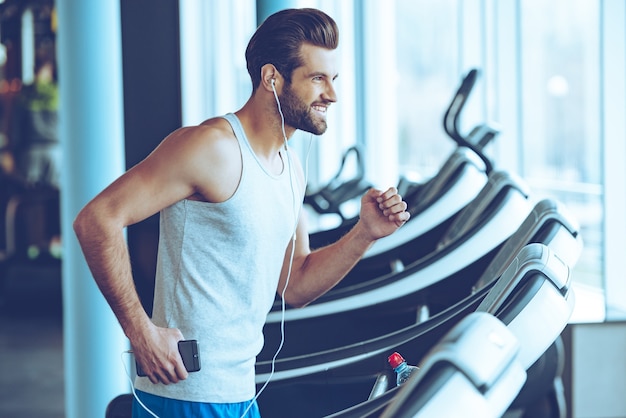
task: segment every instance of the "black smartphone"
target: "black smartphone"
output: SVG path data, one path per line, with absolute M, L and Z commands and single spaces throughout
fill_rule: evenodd
M 201 369 L 200 356 L 198 348 L 198 344 L 197 340 L 182 340 L 178 342 L 179 352 L 182 358 L 184 366 L 188 372 L 196 372 Z M 147 376 L 136 361 L 136 363 L 136 371 L 138 376 Z

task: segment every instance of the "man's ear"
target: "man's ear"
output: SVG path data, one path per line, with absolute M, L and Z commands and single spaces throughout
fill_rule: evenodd
M 266 64 L 261 67 L 261 86 L 265 89 L 272 92 L 274 88 L 278 89 L 279 85 L 282 81 L 282 78 L 276 68 L 273 64 Z

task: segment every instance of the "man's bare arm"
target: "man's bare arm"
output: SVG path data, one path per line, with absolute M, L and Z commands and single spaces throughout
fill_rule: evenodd
M 131 343 L 136 358 L 152 382 L 174 383 L 187 377 L 176 343 L 183 338 L 179 330 L 155 327 L 144 311 L 134 286 L 130 258 L 124 234 L 125 228 L 150 216 L 179 200 L 188 197 L 202 198 L 203 192 L 219 199 L 233 193 L 227 187 L 237 184 L 237 178 L 231 181 L 214 181 L 222 188 L 215 188 L 209 180 L 203 183 L 197 179 L 214 179 L 223 180 L 230 166 L 219 166 L 220 161 L 228 161 L 223 152 L 229 153 L 229 141 L 220 141 L 221 130 L 208 127 L 180 130 L 169 136 L 153 153 L 114 182 L 84 207 L 74 221 L 74 228 L 89 267 L 97 284 L 116 316 Z M 208 154 L 217 159 L 215 163 L 207 165 L 207 149 L 202 147 L 210 147 Z M 212 141 L 208 135 L 217 131 L 217 139 Z M 236 163 L 231 172 L 240 173 Z
M 393 233 L 408 220 L 410 215 L 406 210 L 407 206 L 395 188 L 391 188 L 384 192 L 373 189 L 369 190 L 362 198 L 360 219 L 352 229 L 335 243 L 314 251 L 310 250 L 306 225 L 303 218 L 299 224 L 297 232 L 296 247 L 291 274 L 285 295 L 285 301 L 293 306 L 302 307 L 316 299 L 333 287 L 349 272 L 376 240 Z M 286 260 L 281 276 L 278 292 L 282 294 L 286 279 L 291 246 L 287 250 Z

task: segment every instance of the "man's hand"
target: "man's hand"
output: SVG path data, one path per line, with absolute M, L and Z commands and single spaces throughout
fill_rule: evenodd
M 135 358 L 151 382 L 155 384 L 159 382 L 165 384 L 176 383 L 187 378 L 188 374 L 186 370 L 178 349 L 178 341 L 183 340 L 183 336 L 179 329 L 171 328 L 162 328 L 154 326 L 139 337 L 135 338 L 131 343 Z
M 390 235 L 410 219 L 410 214 L 407 210 L 407 204 L 402 199 L 395 187 L 392 187 L 383 192 L 376 189 L 371 189 L 361 198 L 361 205 L 360 218 L 371 235 L 372 239 L 375 240 Z

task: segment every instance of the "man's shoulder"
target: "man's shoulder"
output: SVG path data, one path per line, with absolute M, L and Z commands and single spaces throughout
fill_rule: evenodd
M 229 148 L 236 144 L 236 138 L 228 121 L 220 117 L 216 117 L 205 121 L 197 125 L 181 127 L 170 135 L 170 139 L 176 142 L 185 144 L 185 146 L 190 146 L 194 148 L 211 149 L 217 150 L 225 146 Z
M 241 170 L 240 148 L 227 120 L 216 118 L 194 126 L 181 127 L 169 135 L 158 148 L 154 156 L 154 160 L 167 167 L 175 167 L 175 170 L 166 170 L 172 178 L 177 178 L 191 186 L 199 200 L 218 202 L 225 200 L 232 195 L 238 183 Z
M 217 135 L 221 134 L 224 135 L 233 136 L 233 132 L 230 123 L 225 117 L 220 116 L 210 118 L 193 127 L 198 130 L 211 133 Z

